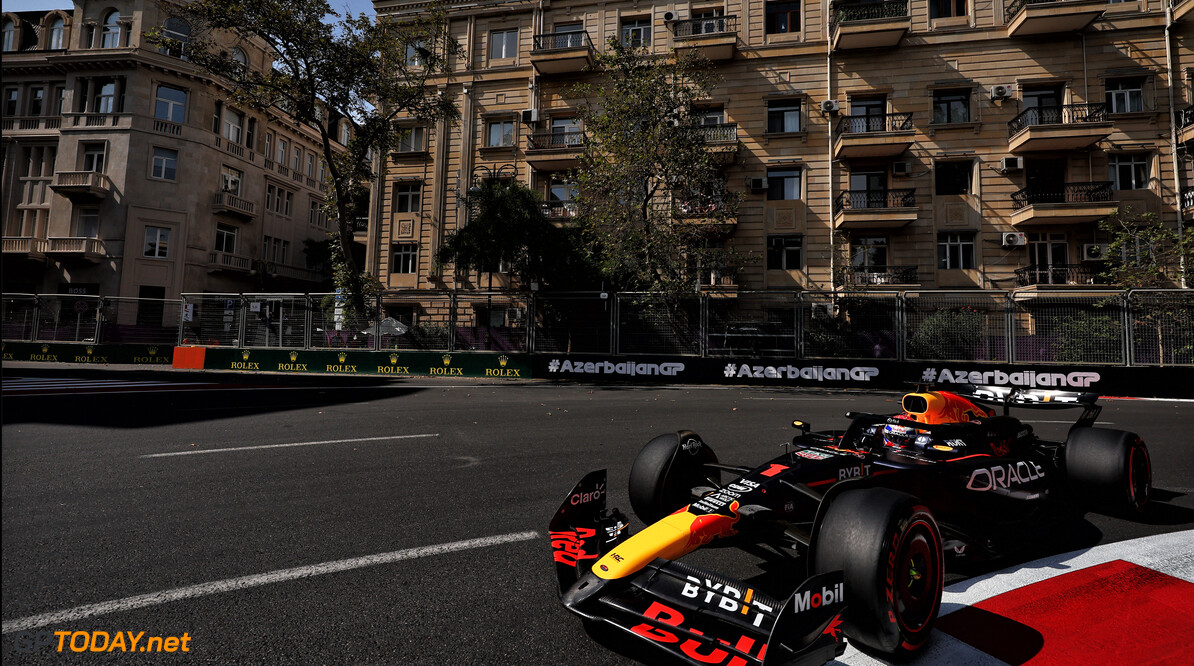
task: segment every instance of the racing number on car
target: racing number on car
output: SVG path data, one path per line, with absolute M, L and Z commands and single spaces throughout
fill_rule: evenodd
M 578 566 L 579 560 L 598 559 L 598 553 L 586 553 L 584 548 L 586 540 L 596 535 L 596 529 L 579 528 L 574 531 L 549 531 L 549 536 L 553 550 L 554 561 L 574 567 Z

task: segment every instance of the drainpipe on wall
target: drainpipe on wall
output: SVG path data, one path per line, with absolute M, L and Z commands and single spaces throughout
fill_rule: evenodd
M 833 117 L 830 113 L 827 131 L 828 141 L 826 160 L 827 167 L 826 174 L 828 181 L 828 210 L 829 244 L 829 283 L 831 291 L 836 291 L 836 261 L 834 207 L 834 193 L 835 175 L 833 171 Z M 827 50 L 826 55 L 826 99 L 833 99 L 832 72 L 832 36 L 830 30 L 832 7 L 832 1 L 825 3 L 825 30 Z
M 1173 7 L 1170 3 L 1165 9 L 1166 15 L 1166 23 L 1164 32 L 1168 83 L 1168 94 L 1170 129 L 1170 155 L 1177 216 L 1177 232 L 1179 244 L 1183 239 L 1184 229 L 1179 172 L 1179 165 L 1177 155 L 1177 117 L 1174 92 L 1174 68 L 1171 43 L 1172 39 L 1171 32 Z M 1179 286 L 1187 289 L 1185 255 L 1181 254 L 1179 258 Z

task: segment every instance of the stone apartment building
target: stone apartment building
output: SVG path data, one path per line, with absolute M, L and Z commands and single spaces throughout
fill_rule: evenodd
M 1091 288 L 1107 243 L 1096 223 L 1120 206 L 1156 213 L 1170 226 L 1194 217 L 1191 153 L 1194 130 L 1194 0 L 870 0 L 740 0 L 673 2 L 638 0 L 474 0 L 451 3 L 449 28 L 464 50 L 439 88 L 460 105 L 461 122 L 417 127 L 391 156 L 384 182 L 376 186 L 371 221 L 365 234 L 368 266 L 390 290 L 508 287 L 507 275 L 460 275 L 433 269 L 432 256 L 445 236 L 468 221 L 458 195 L 479 177 L 513 176 L 543 194 L 549 214 L 565 223 L 572 212 L 567 175 L 584 135 L 567 92 L 612 37 L 646 46 L 655 55 L 694 49 L 709 59 L 723 80 L 704 102 L 706 140 L 723 158 L 726 187 L 747 195 L 723 241 L 757 258 L 734 275 L 701 275 L 701 282 L 719 290 L 944 289 Z M 374 0 L 378 15 L 397 18 L 421 11 L 425 2 Z
M 164 18 L 151 0 L 76 0 L 71 10 L 3 13 L 3 288 L 6 293 L 52 293 L 172 299 L 186 292 L 319 291 L 322 276 L 307 266 L 304 239 L 325 240 L 330 226 L 321 209 L 325 189 L 319 136 L 282 115 L 232 106 L 222 85 L 181 58 L 147 44 L 143 33 L 159 25 L 181 40 L 191 31 L 185 22 Z M 263 44 L 228 43 L 228 49 L 248 67 L 269 68 L 270 58 Z

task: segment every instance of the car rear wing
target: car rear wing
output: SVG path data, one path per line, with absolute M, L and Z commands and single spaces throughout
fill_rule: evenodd
M 1051 409 L 1082 408 L 1083 412 L 1072 428 L 1093 427 L 1103 407 L 1096 403 L 1100 396 L 1092 392 L 1075 392 L 982 385 L 963 385 L 957 393 L 976 402 L 1003 406 L 1003 415 L 1008 415 L 1011 406 L 1038 409 Z

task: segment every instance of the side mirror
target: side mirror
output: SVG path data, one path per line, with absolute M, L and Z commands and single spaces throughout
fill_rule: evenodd
M 808 433 L 811 429 L 811 425 L 801 420 L 793 420 L 792 425 L 795 428 L 800 430 L 805 433 Z

